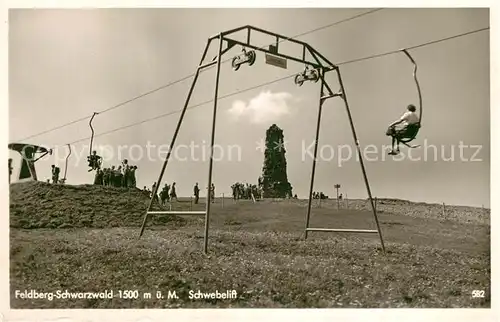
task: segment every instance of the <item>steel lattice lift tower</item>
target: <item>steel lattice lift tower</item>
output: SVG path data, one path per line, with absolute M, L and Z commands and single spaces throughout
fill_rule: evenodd
M 287 60 L 296 62 L 306 65 L 304 71 L 295 76 L 295 82 L 299 87 L 306 81 L 321 81 L 313 160 L 307 210 L 305 221 L 305 239 L 312 231 L 359 233 L 378 233 L 384 254 L 385 248 L 377 213 L 366 172 L 358 139 L 349 106 L 339 67 L 333 64 L 309 44 L 275 33 L 252 26 L 247 25 L 223 32 L 209 38 L 198 66 L 178 122 L 159 176 L 146 212 L 143 221 L 140 233 L 142 237 L 149 215 L 157 214 L 166 215 L 196 215 L 205 216 L 204 247 L 204 253 L 208 252 L 208 236 L 211 207 L 211 193 L 207 193 L 206 211 L 151 211 L 152 205 L 165 172 L 190 100 L 200 73 L 203 69 L 216 65 L 215 88 L 214 94 L 209 167 L 208 174 L 208 187 L 212 186 L 213 158 L 213 149 L 214 143 L 221 61 L 222 56 L 235 46 L 238 45 L 242 47 L 242 53 L 232 59 L 233 70 L 238 70 L 242 64 L 254 65 L 256 57 L 255 50 L 266 54 L 266 63 L 286 69 Z M 348 229 L 314 228 L 309 226 L 311 213 L 312 197 L 315 174 L 323 104 L 327 99 L 338 97 L 343 100 L 349 120 L 352 133 L 359 157 L 360 165 L 377 229 L 373 230 L 361 229 Z M 266 48 L 258 47 L 252 44 L 251 37 L 255 33 L 267 35 L 275 38 L 275 44 Z M 281 53 L 278 45 L 283 42 L 289 42 L 301 46 L 302 50 L 302 56 L 298 57 Z M 336 73 L 340 90 L 334 93 L 325 79 L 326 74 L 332 71 Z M 218 40 L 218 55 L 210 61 L 205 61 L 209 47 L 214 40 Z M 239 41 L 230 37 L 234 33 L 246 31 L 246 42 Z

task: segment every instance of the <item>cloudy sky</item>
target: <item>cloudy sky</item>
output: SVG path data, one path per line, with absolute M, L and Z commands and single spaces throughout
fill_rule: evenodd
M 85 161 L 91 132 L 87 123 L 91 115 L 194 73 L 208 37 L 222 31 L 249 24 L 288 36 L 294 36 L 370 10 L 358 9 L 160 9 L 9 10 L 9 142 L 27 142 L 55 148 L 54 154 L 37 163 L 40 180 L 50 178 L 50 164 L 58 163 L 64 175 L 65 144 L 72 143 L 73 153 L 68 163 L 67 182 L 73 184 L 93 182 Z M 409 103 L 419 103 L 412 74 L 413 66 L 402 53 L 340 66 L 341 72 L 361 146 L 365 155 L 368 175 L 374 196 L 489 207 L 490 172 L 489 30 L 467 36 L 411 50 L 419 65 L 418 76 L 422 90 L 424 111 L 423 126 L 416 142 L 423 146 L 412 151 L 412 161 L 405 146 L 401 158 L 388 157 L 385 146 L 391 143 L 385 135 L 386 126 L 400 115 Z M 236 95 L 228 94 L 300 72 L 305 66 L 289 61 L 286 70 L 265 64 L 263 53 L 258 53 L 254 66 L 244 65 L 235 73 L 228 62 L 222 65 L 219 98 L 217 117 L 216 143 L 220 146 L 214 168 L 214 180 L 218 193 L 229 193 L 231 184 L 236 181 L 256 182 L 262 170 L 263 152 L 258 148 L 267 128 L 274 123 L 283 129 L 286 143 L 289 180 L 299 197 L 306 198 L 311 170 L 310 146 L 314 138 L 318 106 L 319 83 L 306 83 L 300 87 L 295 85 L 292 77 Z M 385 9 L 348 22 L 299 37 L 335 63 L 408 47 L 489 26 L 489 11 L 485 9 Z M 96 132 L 94 145 L 106 159 L 105 165 L 119 164 L 120 157 L 138 165 L 138 186 L 150 186 L 157 178 L 162 165 L 163 152 L 170 142 L 192 79 L 188 79 L 96 116 L 93 124 Z M 339 183 L 349 198 L 366 198 L 366 193 L 344 105 L 341 99 L 331 99 L 324 104 L 315 190 L 334 196 L 333 184 Z M 195 182 L 206 187 L 212 112 L 212 103 L 198 105 L 213 99 L 215 71 L 214 67 L 201 74 L 191 101 L 196 107 L 188 110 L 177 141 L 183 148 L 169 164 L 165 180 L 176 181 L 180 195 L 189 195 Z M 34 134 L 84 117 L 88 118 L 61 129 L 24 140 Z M 269 45 L 273 38 L 257 36 L 251 41 L 258 46 Z M 280 51 L 294 55 L 301 54 L 295 46 L 282 45 Z M 327 79 L 334 90 L 340 88 L 333 72 Z M 241 51 L 236 47 L 223 57 L 228 60 Z M 218 48 L 215 41 L 209 50 L 211 59 Z M 20 156 L 11 151 L 16 167 Z

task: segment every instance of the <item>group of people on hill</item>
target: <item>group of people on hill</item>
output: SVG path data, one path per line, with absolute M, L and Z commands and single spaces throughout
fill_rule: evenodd
M 167 182 L 158 194 L 154 198 L 159 201 L 161 205 L 165 205 L 166 203 L 174 200 L 178 201 L 176 189 L 176 182 L 173 182 L 171 186 Z M 198 183 L 196 182 L 193 188 L 194 204 L 198 204 L 199 200 L 200 193 L 200 189 Z M 148 197 L 151 198 L 153 197 L 153 193 L 156 187 L 157 182 L 154 182 L 150 191 L 145 185 L 143 190 Z M 211 197 L 211 202 L 213 203 L 215 199 L 215 186 L 213 182 L 210 189 Z
M 252 199 L 252 195 L 254 199 L 258 199 L 262 198 L 262 187 L 260 187 L 254 184 L 252 184 L 236 182 L 236 183 L 231 186 L 232 192 L 232 196 L 234 200 L 243 199 Z
M 164 186 L 162 189 L 159 194 L 160 199 L 159 197 L 160 203 L 161 205 L 165 205 L 166 203 L 174 200 L 178 201 L 176 189 L 176 182 L 173 182 L 171 186 L 167 183 L 166 182 Z M 156 187 L 156 182 L 155 182 L 152 187 L 152 191 L 154 191 Z
M 313 192 L 313 196 L 312 194 L 313 199 L 328 199 L 329 197 L 322 192 Z M 343 194 L 341 193 L 338 197 L 339 200 L 342 200 L 343 198 Z
M 313 192 L 312 197 L 314 199 L 328 199 L 328 196 L 326 195 L 322 192 Z
M 128 159 L 123 159 L 122 164 L 117 167 L 111 165 L 111 168 L 105 168 L 101 169 L 100 167 L 97 168 L 94 180 L 94 185 L 100 185 L 118 187 L 136 188 L 136 174 L 137 166 L 128 164 Z
M 136 187 L 136 174 L 137 166 L 129 165 L 127 159 L 123 160 L 121 165 L 116 168 L 115 166 L 111 166 L 111 168 L 101 168 L 102 163 L 100 157 L 96 155 L 94 150 L 94 158 L 91 158 L 92 162 L 92 167 L 89 171 L 95 170 L 96 171 L 93 184 L 100 185 L 118 187 L 125 187 L 132 188 Z M 65 179 L 59 179 L 60 169 L 57 165 L 51 165 L 52 183 L 57 184 L 59 183 L 64 184 Z M 50 183 L 49 178 L 46 182 Z M 9 174 L 12 172 L 9 169 Z

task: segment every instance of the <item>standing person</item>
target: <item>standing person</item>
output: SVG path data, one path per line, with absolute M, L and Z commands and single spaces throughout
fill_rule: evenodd
M 108 186 L 109 184 L 109 173 L 108 168 L 104 168 L 102 169 L 103 173 L 103 184 L 104 186 Z
M 165 184 L 161 192 L 160 191 L 160 196 L 161 204 L 164 205 L 165 205 L 167 200 L 168 200 L 169 187 L 167 183 L 165 183 Z
M 11 181 L 12 169 L 13 171 L 12 162 L 13 161 L 12 158 L 9 158 L 8 160 L 9 176 L 9 185 Z
M 176 182 L 173 182 L 171 187 L 170 190 L 170 199 L 172 202 L 175 197 L 176 201 L 178 201 L 178 200 L 176 192 Z
M 132 188 L 136 188 L 136 174 L 137 166 L 133 165 L 135 166 L 131 166 L 130 169 L 129 175 L 128 186 Z
M 200 190 L 197 182 L 194 187 L 195 204 L 198 204 L 199 198 L 199 194 Z
M 103 185 L 103 170 L 99 169 L 97 169 L 94 180 L 94 185 Z
M 166 195 L 166 199 L 169 203 L 170 201 L 170 184 L 169 186 L 166 182 L 165 187 Z
M 122 185 L 123 177 L 122 170 L 122 166 L 118 166 L 118 167 L 115 173 L 115 187 L 121 187 Z
M 236 200 L 236 186 L 237 188 L 236 184 L 234 184 L 231 186 L 232 192 L 233 200 Z
M 210 191 L 211 195 L 211 202 L 214 203 L 215 201 L 215 187 L 214 183 L 212 183 Z
M 155 194 L 155 189 L 157 184 L 155 181 L 152 186 L 151 193 L 150 192 L 150 197 L 153 198 L 153 202 L 154 200 L 159 201 L 158 195 L 158 191 L 157 190 Z
M 156 186 L 157 183 L 155 181 L 152 186 L 151 193 L 154 193 Z
M 130 168 L 128 164 L 128 160 L 126 159 L 125 158 L 122 162 L 122 170 L 123 174 L 122 181 L 122 187 L 127 187 L 129 186 L 130 176 Z
M 59 175 L 60 171 L 59 167 L 57 167 L 54 165 L 52 165 L 52 179 L 54 184 L 57 184 L 59 180 Z
M 108 170 L 109 172 L 109 181 L 108 185 L 113 187 L 115 186 L 116 176 L 116 170 L 114 165 Z

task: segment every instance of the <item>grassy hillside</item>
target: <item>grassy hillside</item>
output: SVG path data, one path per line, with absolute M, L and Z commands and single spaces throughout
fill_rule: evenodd
M 133 226 L 140 225 L 149 200 L 142 190 L 136 189 L 132 190 L 121 188 L 87 185 L 76 186 L 66 185 L 54 185 L 43 182 L 29 182 L 11 184 L 10 197 L 10 227 L 15 228 L 33 229 L 38 228 L 73 228 L 92 227 L 96 228 Z M 173 217 L 154 217 L 154 224 L 159 225 L 166 224 Z M 177 217 L 174 224 L 180 224 L 183 220 Z M 155 203 L 153 209 L 160 209 L 159 205 Z
M 440 217 L 439 205 L 419 205 L 426 208 L 403 201 L 379 202 L 380 218 L 387 254 L 382 253 L 378 235 L 313 233 L 304 241 L 304 224 L 307 202 L 303 200 L 265 201 L 254 203 L 248 201 L 216 200 L 210 222 L 209 256 L 202 255 L 204 218 L 168 219 L 159 215 L 151 219 L 142 240 L 137 238 L 148 198 L 139 191 L 90 186 L 55 186 L 37 182 L 11 185 L 11 304 L 13 308 L 44 308 L 241 307 L 490 307 L 490 237 L 489 216 L 481 209 L 469 210 L 464 221 L 459 210 L 454 212 L 458 216 Z M 337 210 L 335 201 L 330 200 L 312 204 L 311 227 L 375 229 L 371 212 L 360 207 Z M 73 292 L 100 292 L 111 289 L 116 293 L 114 299 L 15 299 L 15 292 L 31 289 L 46 293 L 64 289 Z M 208 292 L 237 290 L 237 299 L 189 299 L 189 290 Z M 133 300 L 116 297 L 118 290 L 138 290 L 141 298 Z M 191 206 L 189 200 L 172 204 L 173 209 L 204 209 L 204 204 Z M 156 299 L 156 292 L 160 290 L 165 297 L 169 290 L 177 292 L 178 299 Z M 473 290 L 484 291 L 484 298 L 472 298 Z M 151 299 L 143 297 L 144 292 L 153 294 Z
M 444 220 L 451 220 L 463 223 L 470 223 L 489 224 L 490 220 L 490 209 L 473 207 L 461 206 L 445 205 L 443 213 L 443 204 L 432 204 L 420 202 L 413 202 L 405 200 L 382 198 L 377 198 L 377 209 L 381 211 L 422 218 L 432 218 Z M 368 200 L 350 200 L 348 201 L 344 201 L 342 205 L 351 209 L 367 209 L 371 207 Z

